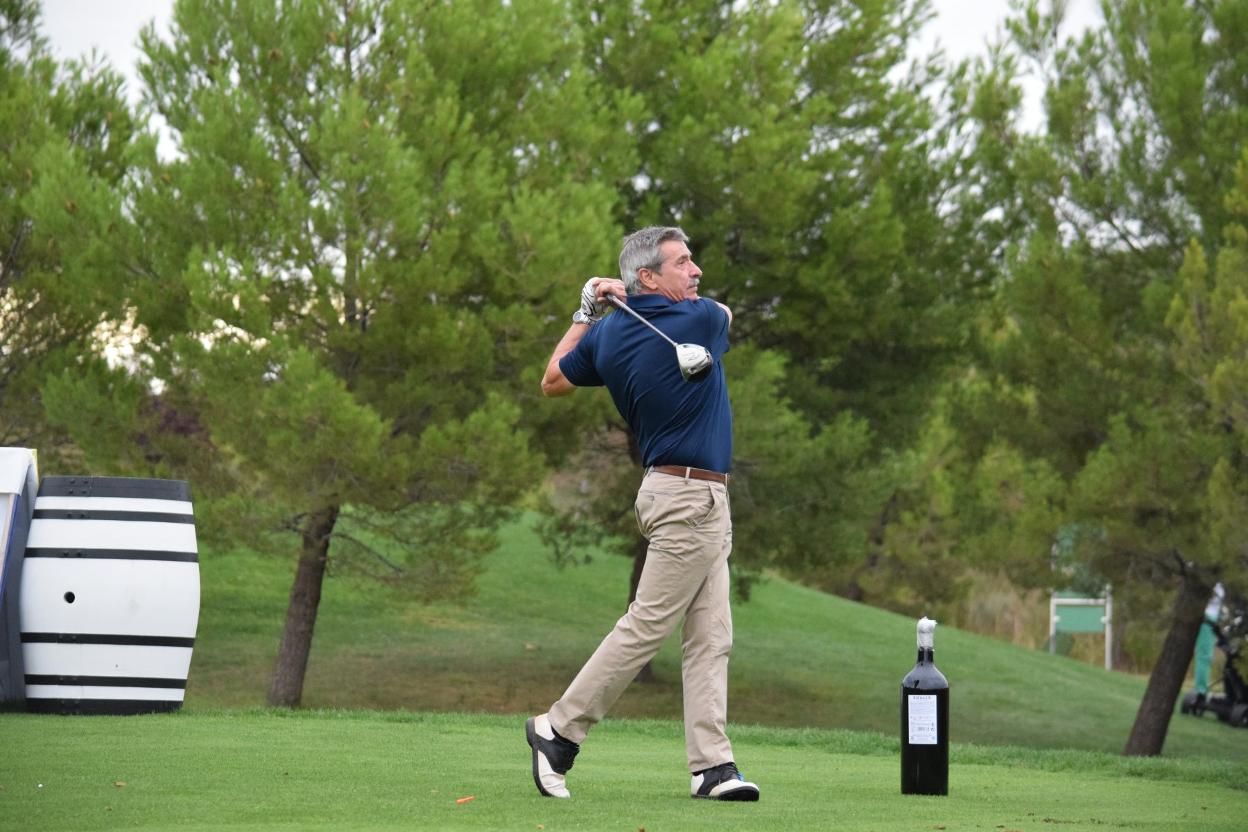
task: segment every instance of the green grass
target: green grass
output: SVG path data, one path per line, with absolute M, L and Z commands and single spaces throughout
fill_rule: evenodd
M 558 696 L 624 608 L 630 562 L 617 556 L 598 556 L 589 565 L 557 570 L 529 528 L 519 525 L 505 530 L 503 547 L 488 560 L 478 596 L 465 605 L 422 605 L 356 579 L 332 578 L 326 584 L 303 701 L 311 708 L 365 708 L 529 714 L 543 711 Z M 730 722 L 897 733 L 899 681 L 914 661 L 914 621 L 774 579 L 758 586 L 750 603 L 734 605 L 736 643 L 731 666 Z M 937 631 L 937 662 L 952 682 L 951 735 L 956 742 L 1118 753 L 1126 739 L 1146 680 L 940 626 Z M 205 551 L 201 556 L 203 595 L 200 627 L 187 696 L 191 707 L 256 707 L 263 703 L 289 589 L 293 560 L 249 553 Z M 1248 764 L 1248 732 L 1229 728 L 1208 716 L 1200 720 L 1175 714 L 1164 752 L 1173 757 L 1203 756 Z M 678 639 L 672 639 L 656 659 L 657 683 L 632 685 L 611 714 L 618 717 L 674 719 L 681 710 Z
M 689 800 L 679 722 L 606 720 L 585 747 L 568 781 L 574 796 L 569 802 L 540 798 L 533 789 L 521 717 L 364 711 L 217 711 L 189 708 L 178 715 L 74 718 L 0 714 L 0 830 L 198 829 L 203 830 L 380 829 L 637 830 L 950 830 L 1199 830 L 1244 828 L 1248 770 L 1206 759 L 1128 759 L 1106 754 L 953 744 L 949 798 L 900 796 L 897 743 L 892 736 L 858 732 L 737 726 L 732 732 L 737 755 L 764 793 L 758 804 L 718 804 Z

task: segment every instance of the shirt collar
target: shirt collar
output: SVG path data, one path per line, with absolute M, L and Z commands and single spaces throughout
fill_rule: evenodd
M 657 308 L 674 305 L 674 302 L 660 294 L 641 294 L 639 295 L 629 295 L 627 301 L 629 306 L 633 308 Z

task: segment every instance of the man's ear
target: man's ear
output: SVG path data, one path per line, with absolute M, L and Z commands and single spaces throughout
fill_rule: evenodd
M 639 281 L 647 290 L 656 290 L 658 285 L 655 272 L 649 268 L 643 267 L 638 269 L 638 275 Z

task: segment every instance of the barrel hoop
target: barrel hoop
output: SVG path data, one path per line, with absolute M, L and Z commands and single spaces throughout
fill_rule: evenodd
M 25 559 L 42 557 L 53 558 L 110 559 L 189 562 L 198 563 L 198 556 L 196 552 L 183 552 L 156 550 L 94 549 L 84 549 L 56 547 L 52 548 L 27 548 L 24 553 Z
M 133 715 L 153 713 L 165 713 L 179 710 L 183 704 L 181 700 L 144 700 L 29 698 L 25 700 L 27 710 L 32 713 L 71 715 Z
M 40 674 L 25 674 L 26 685 L 48 685 L 94 687 L 129 687 L 140 688 L 185 689 L 186 679 L 134 677 L 86 676 Z
M 21 643 L 43 643 L 99 645 L 143 646 L 194 648 L 195 638 L 143 635 L 29 632 L 21 632 Z
M 176 500 L 186 502 L 191 501 L 190 487 L 187 481 L 116 477 L 79 477 L 53 476 L 44 478 L 40 483 L 38 496 L 61 496 L 129 497 L 153 499 Z
M 194 524 L 195 520 L 192 515 L 157 512 L 58 509 L 36 509 L 33 515 L 34 519 L 55 520 L 98 520 L 144 522 L 160 522 L 186 524 Z

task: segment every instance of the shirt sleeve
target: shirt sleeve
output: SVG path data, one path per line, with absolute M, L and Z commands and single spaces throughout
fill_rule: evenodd
M 594 359 L 598 337 L 599 324 L 594 324 L 573 349 L 559 360 L 559 366 L 562 373 L 574 386 L 581 387 L 603 386 L 604 382 L 595 368 Z
M 707 334 L 706 343 L 714 355 L 722 355 L 730 349 L 730 343 L 728 338 L 729 324 L 730 320 L 728 314 L 713 300 L 707 299 L 709 308 L 705 323 Z

